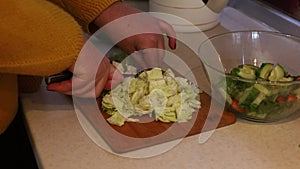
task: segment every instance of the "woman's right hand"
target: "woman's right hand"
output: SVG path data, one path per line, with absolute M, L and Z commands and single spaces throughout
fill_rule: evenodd
M 88 66 L 92 66 L 91 64 L 87 64 L 82 67 L 85 69 L 79 68 L 74 71 L 74 65 L 68 70 L 74 73 L 71 79 L 60 82 L 50 84 L 46 87 L 50 91 L 55 91 L 64 94 L 68 95 L 72 95 L 85 98 L 96 98 L 100 96 L 103 89 L 109 90 L 114 87 L 118 84 L 123 80 L 123 75 L 117 70 L 115 66 L 112 65 L 107 57 L 104 57 L 99 65 L 95 76 L 93 76 L 94 72 L 89 72 L 96 70 L 87 68 Z

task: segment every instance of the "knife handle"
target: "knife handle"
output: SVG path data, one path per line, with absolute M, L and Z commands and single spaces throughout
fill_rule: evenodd
M 46 84 L 50 84 L 63 81 L 65 80 L 69 80 L 73 75 L 73 73 L 67 70 L 65 71 L 64 71 L 60 73 L 46 77 L 45 80 Z

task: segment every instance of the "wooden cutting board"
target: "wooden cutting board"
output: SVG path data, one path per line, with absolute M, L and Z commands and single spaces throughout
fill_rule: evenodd
M 106 120 L 109 116 L 105 113 L 98 113 L 93 109 L 91 109 L 91 104 L 89 104 L 89 101 L 80 101 L 81 103 L 76 106 L 89 113 L 84 113 L 85 115 L 92 124 L 96 130 L 102 137 L 115 153 L 123 153 L 147 147 L 190 136 L 203 132 L 230 125 L 236 122 L 236 118 L 233 113 L 229 112 L 218 106 L 211 107 L 211 97 L 205 93 L 200 94 L 201 107 L 198 112 L 193 114 L 193 117 L 191 121 L 180 123 L 164 123 L 155 121 L 151 118 L 147 117 L 141 117 L 140 120 L 143 123 L 135 123 L 127 122 L 121 127 L 109 124 Z M 98 105 L 101 110 L 100 99 Z M 210 107 L 212 112 L 209 113 Z

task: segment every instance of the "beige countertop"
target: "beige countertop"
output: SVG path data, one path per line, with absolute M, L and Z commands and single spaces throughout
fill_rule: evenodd
M 184 138 L 177 146 L 162 154 L 147 158 L 136 159 L 123 157 L 109 152 L 99 147 L 86 133 L 79 122 L 73 106 L 71 97 L 52 92 L 47 92 L 43 84 L 39 92 L 28 94 L 21 94 L 21 100 L 24 111 L 25 121 L 27 125 L 33 148 L 40 168 L 51 169 L 64 169 L 68 168 L 77 169 L 83 168 L 96 169 L 128 168 L 161 169 L 203 168 L 230 169 L 298 169 L 300 165 L 300 118 L 293 120 L 280 123 L 261 124 L 255 123 L 250 123 L 239 119 L 235 124 L 215 130 L 211 137 L 204 143 L 199 144 L 199 135 Z M 229 8 L 225 8 L 222 13 L 221 24 L 211 30 L 206 32 L 209 36 L 215 34 L 230 30 L 255 29 L 271 29 L 264 25 L 247 18 L 233 9 Z

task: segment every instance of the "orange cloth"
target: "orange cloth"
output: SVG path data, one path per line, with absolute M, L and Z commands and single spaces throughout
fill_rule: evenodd
M 17 85 L 17 75 L 22 75 L 45 76 L 57 73 L 62 71 L 74 64 L 83 44 L 83 30 L 88 31 L 88 27 L 99 14 L 117 0 L 50 0 L 54 2 L 43 0 L 10 0 L 8 1 L 0 0 L 0 30 L 1 34 L 0 39 L 0 78 L 7 79 L 5 82 L 1 79 L 0 92 L 2 99 L 10 95 L 12 99 L 7 99 L 5 103 L 12 107 L 3 109 L 3 101 L 0 106 L 0 133 L 4 130 L 14 117 L 16 110 L 15 97 L 19 91 L 13 87 Z M 28 84 L 21 86 L 28 86 L 29 82 L 24 82 Z M 22 78 L 26 80 L 31 78 Z M 1 93 L 5 92 L 6 96 Z
M 78 22 L 82 27 L 85 32 L 89 32 L 89 26 L 96 17 L 97 16 L 105 9 L 115 2 L 120 1 L 122 0 L 49 0 L 61 7 L 72 15 Z
M 2 134 L 9 125 L 10 123 L 14 118 L 16 114 L 18 107 L 18 97 L 17 80 L 17 76 L 12 74 L 0 74 L 0 91 L 1 95 L 0 100 L 1 104 L 0 109 L 0 134 Z

